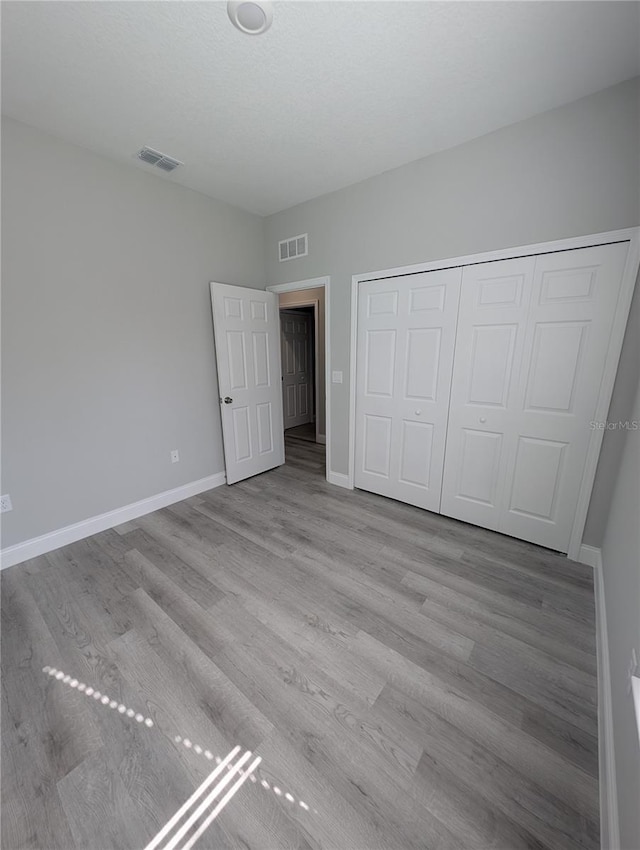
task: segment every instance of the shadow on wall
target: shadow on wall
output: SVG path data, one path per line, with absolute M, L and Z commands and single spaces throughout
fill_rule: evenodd
M 626 431 L 612 428 L 605 431 L 588 512 L 583 540 L 585 544 L 601 548 L 608 519 L 613 491 L 620 472 Z M 607 423 L 624 422 L 631 419 L 640 368 L 640 274 L 636 282 L 612 397 L 607 419 Z

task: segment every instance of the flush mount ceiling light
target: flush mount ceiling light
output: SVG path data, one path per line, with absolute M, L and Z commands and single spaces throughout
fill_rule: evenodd
M 227 7 L 229 18 L 236 28 L 245 34 L 256 35 L 264 33 L 272 24 L 272 12 L 271 3 L 266 0 L 229 0 Z

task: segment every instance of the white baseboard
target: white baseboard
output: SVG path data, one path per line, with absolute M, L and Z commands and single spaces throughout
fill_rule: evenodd
M 611 684 L 606 611 L 601 550 L 595 547 L 581 546 L 581 563 L 589 563 L 583 556 L 593 559 L 596 621 L 597 672 L 598 676 L 598 731 L 600 810 L 601 850 L 618 850 L 620 843 L 617 796 Z
M 221 486 L 226 482 L 226 474 L 222 472 L 180 486 L 122 507 L 5 548 L 0 552 L 1 570 L 54 550 L 92 535 L 101 532 L 211 489 Z
M 595 569 L 597 567 L 601 564 L 601 552 L 598 548 L 588 545 L 582 544 L 580 547 L 578 559 L 579 562 L 590 566 Z
M 326 435 L 320 434 L 319 433 L 316 437 L 316 443 L 326 445 Z
M 354 489 L 350 481 L 349 476 L 344 474 L 335 472 L 330 470 L 327 474 L 327 481 L 332 484 L 343 488 L 350 489 Z

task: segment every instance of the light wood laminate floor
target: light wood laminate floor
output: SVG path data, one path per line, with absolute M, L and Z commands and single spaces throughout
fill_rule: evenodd
M 570 850 L 599 847 L 594 603 L 591 571 L 549 551 L 363 492 L 342 490 L 324 482 L 324 447 L 290 440 L 286 466 L 230 487 L 222 487 L 5 571 L 2 575 L 2 847 L 53 850 L 141 849 L 213 768 L 194 745 L 223 757 L 236 743 L 263 756 L 256 784 L 246 783 L 196 845 L 200 848 L 337 848 L 341 850 L 485 848 Z M 152 729 L 40 672 L 51 665 L 154 720 Z M 175 740 L 175 735 L 191 740 L 191 750 Z

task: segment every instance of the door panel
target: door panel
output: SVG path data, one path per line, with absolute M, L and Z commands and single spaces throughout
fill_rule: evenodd
M 257 387 L 268 387 L 270 383 L 268 347 L 268 342 L 269 338 L 267 333 L 263 331 L 255 332 L 252 333 L 255 382 Z
M 535 409 L 556 413 L 572 413 L 575 392 L 588 325 L 582 321 L 572 323 L 538 323 L 535 328 L 525 401 L 525 409 L 531 411 Z
M 478 504 L 495 508 L 502 442 L 502 434 L 476 430 L 465 427 L 462 431 L 462 450 L 458 473 L 458 482 L 456 490 L 459 498 Z
M 451 396 L 441 512 L 492 529 L 498 529 L 503 505 L 507 458 L 505 454 L 510 407 L 522 359 L 526 324 L 536 258 L 531 257 L 465 267 L 463 271 Z
M 356 412 L 356 457 L 355 486 L 435 511 L 439 510 L 456 321 L 461 275 L 460 268 L 361 283 L 358 296 L 358 322 Z
M 394 386 L 396 334 L 395 330 L 367 330 L 366 335 L 366 393 L 370 396 L 377 396 L 392 398 Z
M 312 399 L 314 376 L 312 372 L 311 347 L 313 343 L 312 328 L 312 316 L 301 312 L 280 310 L 281 338 L 283 368 L 282 372 L 284 428 L 286 429 L 311 422 L 313 418 Z
M 406 376 L 405 398 L 413 400 L 434 402 L 436 398 L 441 344 L 441 328 L 429 328 L 427 329 L 410 329 L 407 333 L 407 346 L 404 371 Z
M 364 420 L 364 456 L 363 471 L 370 475 L 376 475 L 388 479 L 390 470 L 390 454 L 392 427 L 392 420 L 388 417 L 365 415 Z
M 523 515 L 555 522 L 558 490 L 561 477 L 564 454 L 567 444 L 558 442 L 527 437 L 520 437 L 517 448 L 509 510 Z
M 466 267 L 462 281 L 442 499 L 443 513 L 555 549 L 567 552 L 597 399 L 629 243 L 602 246 Z M 482 447 L 481 432 L 487 436 Z
M 400 482 L 428 489 L 431 473 L 431 460 L 433 440 L 433 427 L 431 423 L 405 421 L 401 424 L 403 428 L 400 458 Z
M 279 320 L 277 309 L 277 297 L 272 293 L 224 284 L 212 283 L 211 288 L 215 342 L 227 482 L 230 484 L 284 463 L 284 441 L 282 431 L 282 404 L 280 379 Z
M 505 324 L 500 325 L 475 326 L 473 330 L 472 349 L 472 367 L 470 372 L 468 404 L 491 405 L 505 408 L 506 398 L 512 368 L 518 325 Z
M 508 448 L 505 489 L 510 494 L 501 526 L 506 533 L 565 552 L 568 548 L 591 433 L 590 424 L 594 417 L 629 244 L 628 242 L 537 256 L 523 356 L 522 377 L 514 393 L 512 434 Z M 528 469 L 537 470 L 530 480 L 527 500 L 522 495 Z

